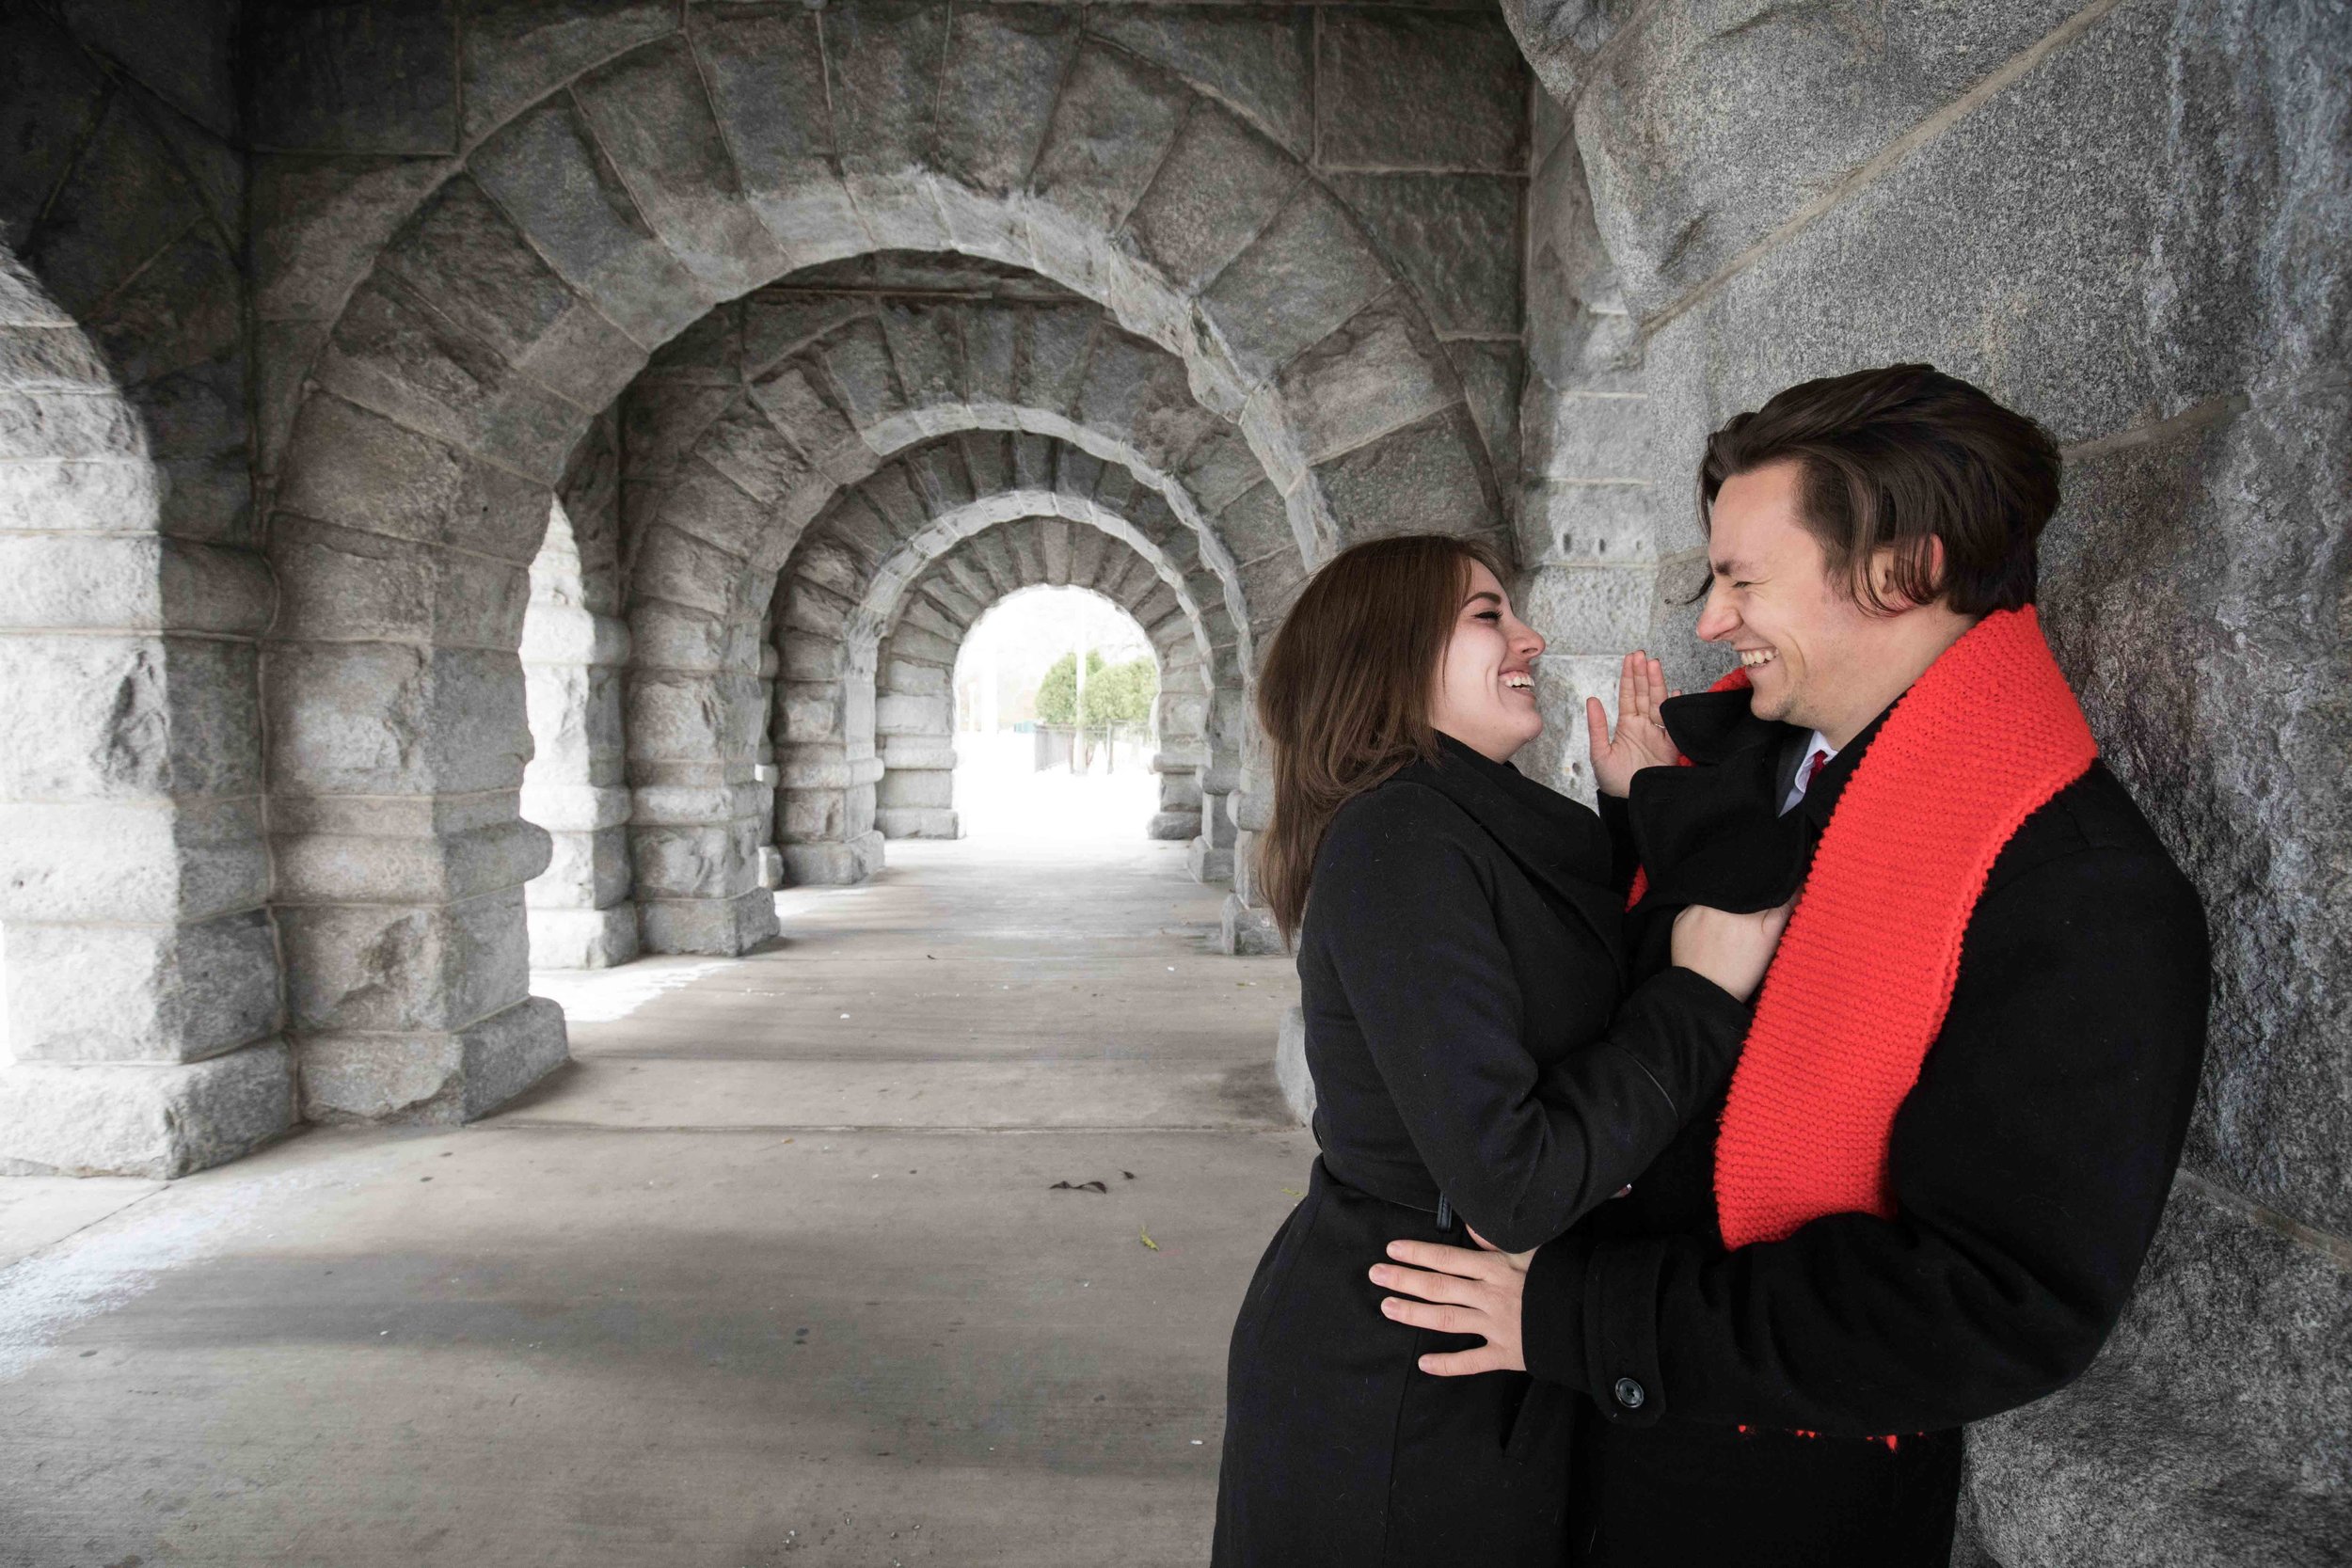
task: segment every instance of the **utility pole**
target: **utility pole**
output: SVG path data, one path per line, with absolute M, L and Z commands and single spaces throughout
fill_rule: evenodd
M 1079 760 L 1083 752 L 1085 728 L 1084 716 L 1084 699 L 1087 672 L 1087 639 L 1084 622 L 1081 618 L 1075 625 L 1073 647 L 1075 707 L 1071 752 L 1071 772 L 1083 772 Z

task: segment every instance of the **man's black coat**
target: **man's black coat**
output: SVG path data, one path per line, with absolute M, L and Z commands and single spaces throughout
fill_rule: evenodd
M 1996 862 L 1965 934 L 1950 1012 L 1893 1125 L 1890 1150 L 1896 1216 L 1829 1215 L 1781 1242 L 1724 1250 L 1711 1189 L 1722 1093 L 1632 1187 L 1534 1256 L 1522 1319 L 1530 1371 L 1592 1396 L 1572 1514 L 1592 1528 L 1590 1562 L 1724 1560 L 1834 1560 L 1836 1531 L 1885 1562 L 1934 1557 L 1958 1478 L 1957 1427 L 2047 1395 L 2084 1370 L 2120 1315 L 2166 1200 L 2199 1080 L 2207 1006 L 2208 952 L 2201 903 L 2119 783 L 2099 764 L 2024 822 Z M 1629 924 L 1638 972 L 1661 961 L 1673 911 L 1687 902 L 1766 908 L 1796 886 L 1874 727 L 1839 753 L 1787 818 L 1775 814 L 1804 735 L 1749 716 L 1745 691 L 1670 701 L 1665 720 L 1694 768 L 1644 770 L 1627 801 L 1603 815 L 1653 871 L 1654 886 Z

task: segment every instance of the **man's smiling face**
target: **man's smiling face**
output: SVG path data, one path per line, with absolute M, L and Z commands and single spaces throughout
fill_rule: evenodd
M 1801 520 L 1803 468 L 1788 459 L 1732 476 L 1723 483 L 1710 512 L 1708 554 L 1712 579 L 1696 635 L 1735 648 L 1752 684 L 1751 710 L 1759 717 L 1822 731 L 1840 745 L 1876 716 L 1883 701 L 1870 667 L 1890 629 L 1890 617 L 1873 614 L 1854 600 L 1842 575 L 1830 573 L 1824 549 Z

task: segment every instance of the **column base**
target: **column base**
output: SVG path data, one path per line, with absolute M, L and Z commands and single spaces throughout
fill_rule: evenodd
M 702 955 L 723 957 L 737 957 L 778 933 L 773 895 L 766 888 L 755 888 L 729 898 L 639 899 L 638 906 L 641 946 L 645 953 Z
M 294 1065 L 285 1043 L 273 1039 L 192 1064 L 0 1064 L 0 1174 L 113 1175 L 169 1180 L 233 1160 L 288 1131 L 295 1117 Z
M 626 901 L 602 909 L 532 909 L 527 911 L 531 966 L 535 969 L 596 969 L 628 963 L 641 955 L 639 923 L 635 904 Z
M 885 839 L 927 838 L 931 839 L 959 839 L 963 836 L 960 814 L 951 808 L 929 807 L 881 807 L 876 814 L 876 828 Z
M 532 997 L 456 1032 L 318 1035 L 297 1040 L 303 1115 L 320 1123 L 373 1122 L 457 1124 L 486 1116 L 569 1059 L 565 1022 L 559 1005 L 544 998 Z
M 1187 849 L 1187 869 L 1195 880 L 1204 883 L 1229 882 L 1233 876 L 1234 857 L 1232 848 L 1216 847 L 1204 836 L 1193 838 Z
M 868 879 L 883 865 L 883 833 L 871 831 L 846 841 L 788 844 L 780 847 L 784 855 L 788 886 L 853 885 Z
M 1150 839 L 1167 841 L 1184 841 L 1198 837 L 1200 828 L 1200 812 L 1178 810 L 1159 812 L 1150 819 L 1146 833 Z
M 1317 1099 L 1315 1087 L 1307 1065 L 1303 1008 L 1295 1006 L 1287 1009 L 1279 1028 L 1275 1057 L 1276 1077 L 1284 1102 L 1299 1122 L 1311 1127 Z
M 1281 954 L 1286 950 L 1269 910 L 1244 903 L 1237 895 L 1229 895 L 1222 912 L 1218 946 L 1220 951 L 1232 956 L 1259 956 Z

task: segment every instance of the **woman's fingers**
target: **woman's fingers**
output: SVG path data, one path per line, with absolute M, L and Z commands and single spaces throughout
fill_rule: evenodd
M 1666 699 L 1668 694 L 1661 662 L 1654 657 L 1648 657 L 1646 661 L 1645 681 L 1649 712 L 1654 714 Z

